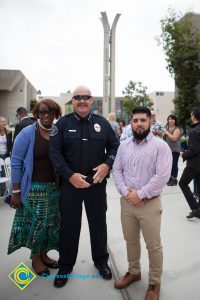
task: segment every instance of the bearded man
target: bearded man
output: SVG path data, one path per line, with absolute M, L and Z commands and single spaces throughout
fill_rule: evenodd
M 132 283 L 141 279 L 140 252 L 141 252 L 140 241 L 140 231 L 142 231 L 149 257 L 149 285 L 146 293 L 145 300 L 159 300 L 160 286 L 163 262 L 163 254 L 160 233 L 162 208 L 160 195 L 164 186 L 168 181 L 171 173 L 172 159 L 171 151 L 166 142 L 156 136 L 150 131 L 151 123 L 151 111 L 145 107 L 138 107 L 133 109 L 132 114 L 131 126 L 133 133 L 133 138 L 127 140 L 120 145 L 113 167 L 113 176 L 117 190 L 122 195 L 121 200 L 121 218 L 124 237 L 127 247 L 127 254 L 129 266 L 128 271 L 124 276 L 115 282 L 115 288 L 121 289 L 126 287 Z

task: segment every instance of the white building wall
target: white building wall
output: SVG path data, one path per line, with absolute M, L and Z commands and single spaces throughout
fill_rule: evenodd
M 161 121 L 164 125 L 166 124 L 168 115 L 171 115 L 169 114 L 173 113 L 174 107 L 173 98 L 174 100 L 174 92 L 160 91 L 155 91 L 153 92 L 148 94 L 148 95 L 153 102 L 154 104 L 154 111 L 155 111 L 157 116 L 157 120 Z
M 6 118 L 8 123 L 16 123 L 16 116 L 15 118 L 16 113 L 16 109 L 21 106 L 25 107 L 29 112 L 30 108 L 30 101 L 34 99 L 36 99 L 36 91 L 34 87 L 27 81 L 27 85 L 24 80 L 24 76 L 12 91 L 4 91 L 0 90 L 0 115 L 1 115 Z

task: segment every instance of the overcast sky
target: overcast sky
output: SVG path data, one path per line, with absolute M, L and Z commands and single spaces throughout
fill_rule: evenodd
M 41 90 L 43 95 L 57 96 L 61 93 L 73 89 L 78 85 L 83 84 L 89 86 L 95 96 L 101 96 L 103 92 L 103 27 L 100 19 L 102 11 L 106 11 L 111 25 L 116 14 L 121 13 L 116 32 L 116 96 L 120 96 L 122 91 L 130 80 L 140 81 L 148 87 L 148 92 L 156 91 L 174 91 L 174 83 L 168 72 L 162 47 L 158 47 L 154 37 L 160 35 L 160 19 L 165 16 L 170 5 L 177 11 L 184 13 L 190 10 L 200 14 L 200 0 L 120 0 L 4 0 L 0 0 L 0 35 L 1 39 L 0 54 L 0 69 L 12 69 L 21 70 L 37 90 Z

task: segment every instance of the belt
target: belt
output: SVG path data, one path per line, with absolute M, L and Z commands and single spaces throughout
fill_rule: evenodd
M 150 198 L 144 198 L 141 200 L 147 201 L 148 200 L 152 200 L 157 198 L 161 196 L 159 195 L 157 195 Z

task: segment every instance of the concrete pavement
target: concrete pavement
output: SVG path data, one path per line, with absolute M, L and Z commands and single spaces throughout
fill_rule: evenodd
M 164 268 L 160 298 L 160 300 L 200 300 L 200 243 L 199 239 L 200 223 L 200 219 L 195 218 L 187 221 L 186 216 L 189 212 L 189 208 L 178 186 L 174 187 L 165 187 L 162 198 L 163 208 L 162 233 L 162 240 L 164 251 Z M 22 291 L 8 278 L 8 274 L 22 261 L 32 269 L 28 249 L 23 248 L 8 256 L 7 254 L 7 247 L 14 211 L 4 202 L 0 201 L 0 224 L 1 228 L 0 241 L 0 300 L 6 299 L 9 300 L 38 299 L 45 300 L 54 299 L 59 300 L 64 299 L 73 300 L 88 299 L 103 300 L 111 299 L 120 300 L 120 299 L 143 300 L 148 283 L 148 257 L 144 242 L 142 241 L 141 263 L 142 267 L 142 280 L 131 285 L 122 292 L 113 288 L 114 280 L 108 281 L 100 279 L 70 279 L 64 288 L 58 289 L 53 288 L 53 279 L 46 279 L 38 277 L 34 280 Z M 127 270 L 127 266 L 126 249 L 121 227 L 119 196 L 114 186 L 112 178 L 108 182 L 108 211 L 107 215 L 108 231 L 108 241 L 110 253 L 110 262 L 114 272 L 115 276 L 123 275 Z M 77 261 L 72 274 L 99 274 L 94 266 L 91 258 L 90 243 L 87 221 L 84 212 L 83 216 L 82 227 L 79 250 Z M 58 254 L 54 251 L 51 251 L 51 257 L 57 258 Z M 180 174 L 182 173 L 183 165 L 180 161 Z M 58 270 L 52 270 L 51 274 L 56 274 Z

